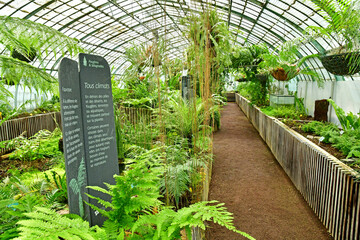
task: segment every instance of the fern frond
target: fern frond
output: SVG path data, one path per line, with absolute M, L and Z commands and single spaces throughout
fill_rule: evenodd
M 52 83 L 57 83 L 57 80 L 52 76 L 42 69 L 37 68 L 23 61 L 2 55 L 0 55 L 0 76 L 7 81 L 12 81 L 16 84 L 22 83 L 29 87 L 33 87 L 34 89 L 41 90 L 45 92 L 51 90 L 50 85 Z
M 46 49 L 45 53 L 48 54 L 48 51 L 52 51 L 56 55 L 59 51 L 64 54 L 67 50 L 71 56 L 84 51 L 78 44 L 78 40 L 71 38 L 52 28 L 29 20 L 6 16 L 0 16 L 0 42 L 9 48 L 10 51 L 14 49 L 23 55 L 26 56 L 31 49 L 35 49 L 38 56 L 42 56 L 42 51 Z
M 89 228 L 89 223 L 78 218 L 74 219 L 70 219 L 60 215 L 53 211 L 49 209 L 40 207 L 36 207 L 36 212 L 26 213 L 25 214 L 29 219 L 24 220 L 20 220 L 18 223 L 20 232 L 18 239 L 59 239 L 59 237 L 66 239 L 94 240 L 99 239 L 98 237 L 100 234 L 104 236 L 105 231 L 99 228 Z
M 111 208 L 114 206 L 109 202 L 104 200 L 98 197 L 95 197 L 91 195 L 86 193 L 86 195 L 93 199 L 97 200 L 99 204 L 100 204 L 106 208 Z M 108 215 L 107 211 L 104 210 L 92 204 L 85 201 L 85 203 L 89 205 L 89 206 L 95 210 L 100 211 L 98 212 L 105 216 L 108 217 Z

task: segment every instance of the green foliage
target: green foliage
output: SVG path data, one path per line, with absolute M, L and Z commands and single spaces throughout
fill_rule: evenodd
M 51 176 L 50 176 L 45 172 L 44 171 L 44 176 L 48 184 L 53 185 L 53 189 L 47 194 L 47 198 L 49 202 L 55 202 L 67 204 L 67 190 L 66 177 L 65 173 L 61 175 L 56 172 L 57 171 L 52 170 L 51 172 Z
M 308 123 L 303 125 L 301 129 L 305 132 L 313 133 L 317 135 L 321 136 L 325 139 L 322 140 L 322 142 L 327 143 L 333 142 L 333 138 L 340 135 L 338 127 L 335 124 L 331 123 L 326 123 L 315 121 Z
M 53 95 L 51 99 L 42 101 L 37 107 L 37 108 L 32 111 L 32 114 L 39 114 L 49 112 L 60 112 L 60 100 L 59 96 L 55 95 Z
M 247 82 L 243 82 L 239 84 L 238 83 L 238 87 L 237 91 L 243 96 L 249 99 L 253 105 L 254 104 L 260 106 L 268 105 L 269 82 L 269 81 L 268 77 L 264 82 L 264 80 L 260 80 L 256 77 L 257 71 L 256 69 L 255 71 L 251 68 L 243 68 L 243 70 L 246 75 L 245 78 L 249 81 Z
M 37 239 L 80 239 L 87 240 L 106 239 L 106 235 L 105 231 L 97 226 L 90 228 L 88 222 L 84 221 L 80 218 L 75 218 L 71 219 L 66 217 L 64 217 L 53 211 L 49 209 L 41 207 L 36 207 L 36 211 L 24 214 L 28 219 L 21 220 L 16 224 L 20 225 L 19 230 L 20 231 L 18 239 L 26 240 Z
M 7 239 L 12 239 L 19 235 L 19 225 L 16 223 L 20 220 L 26 219 L 27 217 L 24 213 L 29 213 L 34 210 L 35 206 L 44 204 L 44 200 L 38 196 L 34 194 L 30 193 L 16 198 L 18 199 L 10 199 L 0 200 L 0 239 L 4 240 Z
M 71 56 L 75 55 L 79 52 L 83 51 L 83 49 L 79 47 L 77 39 L 72 39 L 50 27 L 24 19 L 6 16 L 0 16 L 0 44 L 6 47 L 7 51 L 10 53 L 16 52 L 23 56 L 25 60 L 31 60 L 32 57 L 36 57 L 42 62 L 44 57 L 51 52 L 56 56 L 60 51 L 63 56 L 67 51 Z M 49 83 L 55 83 L 56 79 L 52 76 L 42 69 L 37 68 L 25 62 L 8 56 L 0 55 L 0 75 L 5 81 L 17 84 L 22 83 L 24 86 L 33 88 L 37 90 L 46 91 L 53 90 Z M 4 84 L 4 81 L 0 81 L 0 85 Z M 0 92 L 3 92 L 1 88 L 0 87 Z
M 194 204 L 189 207 L 180 209 L 176 212 L 168 208 L 161 211 L 158 214 L 141 216 L 132 229 L 132 232 L 135 232 L 146 239 L 163 240 L 180 239 L 181 237 L 180 230 L 185 229 L 188 240 L 192 238 L 191 229 L 193 227 L 198 227 L 202 229 L 206 228 L 204 221 L 212 221 L 249 239 L 254 239 L 249 235 L 236 229 L 232 224 L 233 219 L 232 214 L 228 212 L 223 203 L 217 204 L 217 201 L 211 201 L 209 202 L 201 202 Z
M 5 56 L 0 55 L 0 76 L 8 81 L 12 81 L 15 84 L 19 84 L 21 83 L 28 87 L 36 89 L 38 91 L 46 92 L 52 90 L 52 86 L 49 84 L 58 82 L 55 78 L 43 70 L 33 66 L 30 64 L 20 60 Z M 4 84 L 3 81 L 0 84 Z
M 11 159 L 18 159 L 26 161 L 30 161 L 43 158 L 56 156 L 61 153 L 58 148 L 58 142 L 62 135 L 61 131 L 58 127 L 52 132 L 45 130 L 41 130 L 32 137 L 28 139 L 21 135 L 18 137 L 11 140 L 0 142 L 0 148 L 17 148 L 9 157 Z
M 329 103 L 330 102 L 334 109 L 340 123 L 344 131 L 352 129 L 360 129 L 360 117 L 350 112 L 346 115 L 343 109 L 338 106 L 332 99 L 328 99 Z
M 195 179 L 199 179 L 199 175 L 198 170 L 201 168 L 206 168 L 205 159 L 202 159 L 201 156 L 192 156 L 188 147 L 187 142 L 187 138 L 182 140 L 178 139 L 178 143 L 172 145 L 168 145 L 165 150 L 166 156 L 166 170 L 165 175 L 161 180 L 161 189 L 163 194 L 168 196 L 174 204 L 176 208 L 187 206 L 191 200 L 188 196 L 190 187 L 195 188 L 199 182 Z M 183 196 L 185 202 L 179 202 Z
M 108 212 L 97 207 L 89 204 L 94 209 L 99 211 L 104 216 L 108 217 L 108 221 L 116 223 L 118 229 L 131 229 L 138 216 L 144 214 L 146 210 L 150 210 L 154 207 L 158 206 L 162 203 L 157 199 L 159 198 L 160 176 L 163 172 L 163 168 L 158 164 L 157 164 L 155 159 L 160 157 L 159 149 L 154 149 L 147 152 L 136 159 L 135 162 L 131 161 L 130 168 L 120 176 L 116 176 L 116 185 L 111 185 L 107 184 L 108 190 L 97 187 L 88 187 L 91 189 L 102 192 L 111 196 L 112 202 L 106 202 L 98 197 L 88 196 L 98 200 L 101 205 L 111 209 Z
M 179 135 L 185 138 L 188 138 L 191 143 L 192 139 L 192 134 L 199 131 L 195 128 L 200 126 L 204 120 L 203 104 L 200 98 L 196 102 L 196 110 L 193 103 L 176 96 L 171 96 L 168 100 L 164 105 L 163 114 L 164 121 L 168 132 L 172 132 L 174 131 Z
M 281 106 L 277 108 L 274 108 L 270 106 L 266 106 L 268 107 L 261 108 L 262 113 L 263 112 L 267 115 L 278 118 L 295 119 L 299 119 L 307 114 L 294 106 Z
M 334 145 L 334 147 L 338 149 L 349 158 L 352 157 L 360 157 L 359 151 L 360 149 L 360 129 L 356 129 L 358 130 L 349 130 L 345 131 L 342 135 L 338 136 L 335 136 L 331 141 Z
M 112 202 L 106 202 L 99 198 L 91 197 L 97 199 L 103 206 L 112 209 L 108 211 L 102 210 L 92 205 L 89 205 L 108 218 L 104 225 L 105 230 L 109 239 L 124 239 L 124 233 L 132 233 L 125 238 L 128 239 L 169 239 L 180 238 L 182 229 L 186 230 L 188 239 L 191 239 L 191 227 L 198 227 L 205 229 L 204 221 L 213 221 L 233 231 L 237 232 L 250 239 L 254 239 L 248 235 L 235 229 L 232 223 L 233 219 L 231 215 L 223 206 L 223 204 L 211 205 L 217 202 L 214 201 L 197 203 L 187 208 L 182 208 L 176 212 L 168 208 L 161 208 L 161 202 L 157 199 L 161 196 L 158 193 L 160 177 L 164 170 L 162 166 L 154 161 L 154 157 L 159 160 L 161 155 L 160 149 L 152 149 L 131 164 L 129 169 L 121 176 L 116 176 L 116 185 L 107 185 L 109 190 L 97 187 L 90 187 L 90 188 L 112 196 Z
M 249 44 L 245 46 L 236 45 L 234 48 L 233 46 L 231 62 L 232 60 L 232 68 L 238 68 L 243 66 L 252 65 L 256 65 L 262 60 L 260 55 L 264 54 L 269 53 L 269 50 L 266 44 L 250 45 Z
M 10 50 L 15 50 L 25 56 L 32 50 L 35 50 L 38 57 L 41 57 L 43 54 L 48 55 L 49 51 L 53 52 L 55 55 L 59 52 L 64 54 L 67 50 L 72 56 L 83 50 L 78 45 L 78 40 L 68 37 L 65 35 L 50 27 L 24 19 L 6 16 L 0 16 L 0 42 Z M 45 52 L 41 51 L 45 50 Z
M 315 71 L 313 71 L 307 67 L 303 68 L 302 66 L 306 60 L 310 58 L 317 57 L 319 54 L 314 54 L 299 58 L 299 54 L 298 50 L 300 45 L 302 44 L 303 38 L 297 38 L 291 41 L 288 41 L 280 45 L 271 53 L 265 53 L 260 56 L 264 60 L 258 65 L 262 70 L 260 71 L 270 74 L 280 70 L 285 72 L 287 76 L 287 81 L 295 77 L 299 74 L 303 74 L 310 75 L 313 79 L 317 81 L 319 87 L 323 85 L 323 79 L 321 79 Z
M 180 90 L 180 82 L 182 73 L 177 73 L 177 75 L 175 75 L 169 78 L 167 81 L 168 86 L 169 90 Z
M 314 9 L 320 13 L 327 23 L 326 27 L 310 26 L 306 29 L 306 33 L 310 35 L 312 38 L 316 38 L 320 36 L 325 37 L 329 39 L 335 38 L 341 47 L 337 49 L 339 54 L 344 48 L 347 51 L 358 50 L 360 45 L 360 17 L 359 12 L 360 6 L 359 1 L 353 0 L 309 0 L 317 7 Z
M 314 121 L 303 125 L 301 129 L 305 132 L 309 132 L 323 137 L 322 142 L 326 143 L 330 143 L 336 148 L 349 158 L 354 157 L 360 157 L 359 151 L 360 149 L 360 129 L 349 129 L 345 131 L 340 131 L 336 125 L 332 123 L 326 123 Z

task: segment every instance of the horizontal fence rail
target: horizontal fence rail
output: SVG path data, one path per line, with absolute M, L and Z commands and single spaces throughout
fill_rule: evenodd
M 236 93 L 236 102 L 257 130 L 269 147 L 277 160 L 297 188 L 328 230 L 331 235 L 336 239 L 360 240 L 359 224 L 360 218 L 360 199 L 359 182 L 355 182 L 355 177 L 359 177 L 358 173 L 318 146 L 276 119 L 263 114 L 260 109 L 250 104 L 248 100 Z

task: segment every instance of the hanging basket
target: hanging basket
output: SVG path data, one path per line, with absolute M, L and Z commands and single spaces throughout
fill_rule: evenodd
M 286 72 L 283 68 L 279 67 L 281 68 L 277 68 L 272 71 L 271 70 L 271 74 L 276 80 L 281 81 L 288 81 L 293 78 L 299 73 L 300 69 L 299 68 L 295 68 L 297 69 Z
M 359 52 L 352 52 L 350 53 L 346 53 L 322 56 L 320 59 L 325 69 L 329 72 L 335 75 L 345 76 L 346 75 L 352 75 L 358 73 L 360 70 L 360 64 L 356 63 L 359 62 L 360 54 Z M 349 64 L 351 62 L 354 64 Z
M 25 56 L 20 53 L 15 49 L 11 52 L 11 57 L 28 63 L 33 61 L 35 58 L 37 54 L 36 55 L 36 50 L 34 48 L 30 48 L 30 51 L 29 51 L 27 56 Z

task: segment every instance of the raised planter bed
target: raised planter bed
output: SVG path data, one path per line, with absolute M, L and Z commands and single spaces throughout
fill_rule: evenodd
M 360 221 L 360 195 L 359 182 L 355 182 L 355 178 L 359 177 L 358 173 L 324 150 L 315 144 L 276 119 L 263 114 L 259 108 L 252 106 L 248 100 L 236 93 L 236 102 L 258 131 L 260 135 L 269 147 L 279 163 L 297 188 L 331 234 L 336 239 L 360 239 L 360 233 L 359 229 Z

